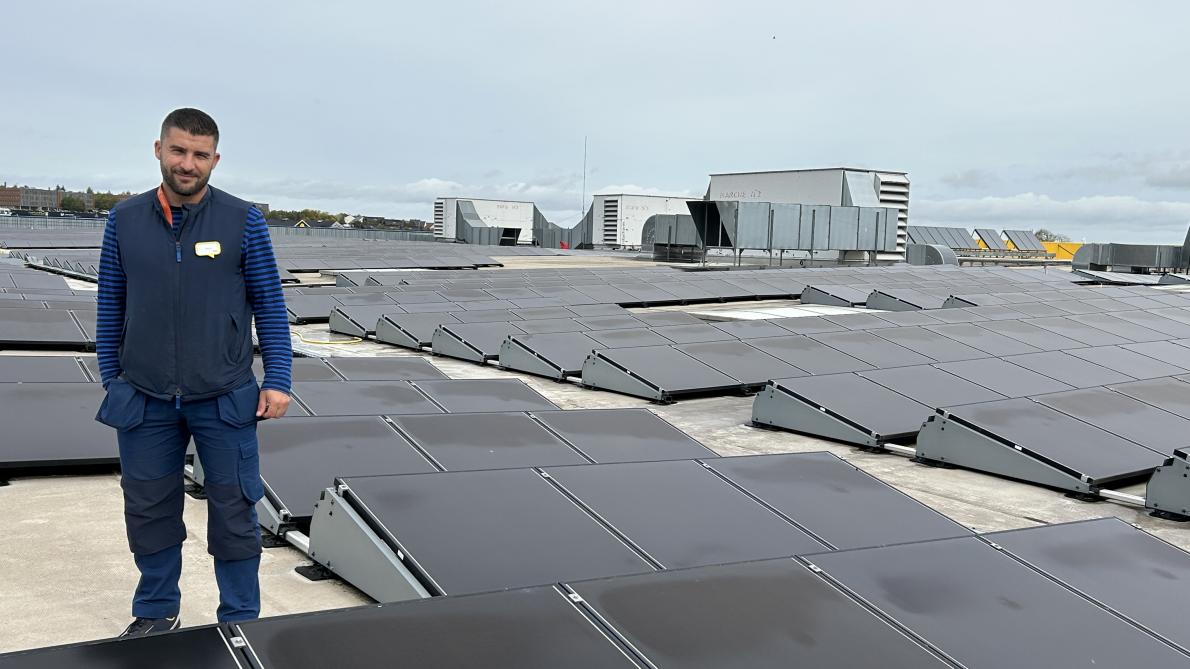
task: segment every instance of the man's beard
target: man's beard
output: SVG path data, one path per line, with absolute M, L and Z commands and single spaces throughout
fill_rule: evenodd
M 209 180 L 209 174 L 205 178 L 197 173 L 192 174 L 196 177 L 193 184 L 189 186 L 183 186 L 171 169 L 163 165 L 161 169 L 164 183 L 175 193 L 182 196 L 191 196 L 201 191 L 207 184 Z

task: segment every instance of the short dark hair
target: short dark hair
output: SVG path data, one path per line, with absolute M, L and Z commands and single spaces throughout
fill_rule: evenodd
M 192 135 L 201 136 L 213 136 L 217 146 L 219 139 L 219 132 L 217 124 L 212 117 L 200 110 L 192 108 L 180 108 L 170 112 L 165 118 L 160 129 L 163 137 L 169 128 L 176 128 L 182 130 Z

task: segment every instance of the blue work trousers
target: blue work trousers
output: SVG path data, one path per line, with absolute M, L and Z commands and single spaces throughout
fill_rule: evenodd
M 180 606 L 181 545 L 187 535 L 183 521 L 184 493 L 183 469 L 187 447 L 193 437 L 202 466 L 208 511 L 208 552 L 213 556 L 216 579 L 220 591 L 219 622 L 251 620 L 258 617 L 260 605 L 258 574 L 261 550 L 260 533 L 255 503 L 263 497 L 255 419 L 259 390 L 254 380 L 219 397 L 187 402 L 169 401 L 147 396 L 121 379 L 112 380 L 97 419 L 117 429 L 128 541 L 141 577 L 133 599 L 132 613 L 134 617 L 157 618 L 177 616 Z

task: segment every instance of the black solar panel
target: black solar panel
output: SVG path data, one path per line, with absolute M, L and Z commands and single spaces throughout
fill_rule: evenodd
M 717 457 L 715 453 L 646 409 L 593 409 L 589 410 L 545 411 L 533 413 L 534 417 L 562 437 L 595 462 L 622 462 Z
M 809 335 L 807 336 L 877 368 L 926 364 L 935 361 L 868 332 L 837 332 Z
M 341 415 L 366 415 L 442 413 L 441 409 L 419 392 L 408 381 L 373 381 L 339 382 L 332 381 L 302 382 L 293 383 L 293 394 L 316 415 L 328 416 Z
M 1046 352 L 1004 357 L 1003 360 L 1077 388 L 1087 388 L 1112 383 L 1119 383 L 1133 380 L 1129 376 L 1059 351 L 1050 351 Z
M 933 413 L 933 409 L 854 374 L 833 374 L 827 375 L 776 380 L 777 390 L 796 396 L 813 406 L 821 409 L 884 440 L 893 440 L 916 434 L 927 417 Z M 786 426 L 796 430 L 796 426 Z
M 833 547 L 842 549 L 959 536 L 970 533 L 966 528 L 829 453 L 828 452 L 731 457 L 707 461 L 707 465 Z
M 667 569 L 785 556 L 822 550 L 825 546 L 707 470 L 695 460 L 548 468 L 547 473 L 599 517 L 625 535 L 647 554 Z
M 336 476 L 433 472 L 435 468 L 382 418 L 377 416 L 339 417 L 287 417 L 281 420 L 266 421 L 259 426 L 258 433 L 261 457 L 261 473 L 270 491 L 298 522 L 310 518 L 320 492 L 332 484 Z
M 28 308 L 0 308 L 0 346 L 12 348 L 31 347 L 84 348 L 90 341 L 76 322 L 68 310 L 59 310 Z
M 1088 346 L 1099 346 L 1126 343 L 1132 343 L 1132 341 L 1124 338 L 1070 319 L 1070 316 L 1042 318 L 1023 321 L 1054 332 Z
M 669 340 L 651 330 L 642 328 L 632 329 L 594 330 L 587 332 L 587 336 L 597 342 L 600 348 L 621 348 L 645 346 L 660 346 L 670 344 Z
M 1138 379 L 1154 378 L 1162 376 L 1168 376 L 1185 373 L 1186 369 L 1145 356 L 1130 350 L 1115 346 L 1103 346 L 1101 347 L 1084 348 L 1067 351 L 1069 354 Z
M 70 356 L 0 356 L 0 382 L 86 382 L 91 380 L 75 358 Z M 1190 349 L 1186 349 L 1189 354 Z
M 877 666 L 911 669 L 946 666 L 910 639 L 794 561 L 772 560 L 763 562 L 674 571 L 640 577 L 624 577 L 571 584 L 571 588 L 611 626 L 655 666 L 718 669 L 724 667 L 753 668 L 784 666 L 829 667 L 860 667 Z
M 0 442 L 0 468 L 98 464 L 115 463 L 118 458 L 115 431 L 95 421 L 94 417 L 104 397 L 104 389 L 97 383 L 82 382 L 78 383 L 0 383 L 0 422 L 4 427 L 4 435 Z
M 970 425 L 1011 445 L 1037 455 L 1044 461 L 1054 463 L 1087 478 L 1088 483 L 1103 485 L 1116 480 L 1129 479 L 1150 471 L 1165 459 L 1162 455 L 1051 408 L 1026 399 L 1011 399 L 949 408 L 951 418 Z
M 827 374 L 865 370 L 874 368 L 865 362 L 837 350 L 806 336 L 787 336 L 750 340 L 750 345 L 811 374 Z
M 595 352 L 595 357 L 610 362 L 612 368 L 626 372 L 634 379 L 642 379 L 651 386 L 667 393 L 681 393 L 711 391 L 738 387 L 740 382 L 669 346 L 652 346 L 601 350 Z M 595 380 L 584 365 L 583 384 L 594 385 Z
M 938 541 L 824 554 L 808 558 L 847 589 L 937 647 L 966 667 L 1185 666 L 1185 656 L 977 538 L 957 538 Z
M 532 469 L 512 469 L 474 472 L 452 472 L 391 477 L 346 478 L 350 498 L 361 502 L 376 522 L 397 540 L 411 567 L 417 570 L 433 590 L 444 594 L 462 594 L 650 571 L 654 568 Z
M 291 366 L 292 380 L 297 381 L 338 381 L 343 379 L 329 367 L 323 359 L 317 358 L 293 358 Z M 264 376 L 263 360 L 259 357 L 253 359 L 253 372 L 259 382 Z
M 474 413 L 396 417 L 394 421 L 403 433 L 446 470 L 470 470 L 577 464 L 589 462 L 561 440 L 524 413 Z
M 528 669 L 553 669 L 559 667 L 579 669 L 638 668 L 602 628 L 581 613 L 565 596 L 550 586 L 463 597 L 450 597 L 279 618 L 267 618 L 237 625 L 262 669 L 311 669 L 328 667 L 355 668 L 392 666 L 397 657 L 409 658 L 420 667 L 514 667 Z
M 1190 648 L 1190 633 L 1179 617 L 1190 594 L 1190 560 L 1185 552 L 1116 518 L 1103 519 L 990 534 L 988 538 L 1015 555 L 1060 581 L 1185 648 Z M 1083 559 L 1092 554 L 1094 559 Z
M 336 357 L 327 359 L 327 363 L 350 381 L 425 379 L 446 379 L 446 375 L 426 359 L 415 357 L 387 357 Z
M 941 334 L 918 327 L 895 327 L 868 331 L 872 334 L 892 342 L 935 361 L 944 362 L 982 358 L 987 356 L 987 354 Z
M 991 356 L 1010 356 L 1022 354 L 1034 354 L 1039 351 L 1035 347 L 1008 337 L 1003 336 L 972 323 L 955 323 L 943 325 L 926 325 L 926 330 L 944 335 Z M 960 310 L 940 310 L 948 312 Z
M 763 384 L 774 378 L 788 378 L 804 375 L 803 371 L 741 341 L 710 342 L 676 345 L 677 349 L 744 384 L 751 385 Z
M 786 336 L 789 331 L 780 326 L 764 320 L 742 320 L 738 321 L 714 322 L 713 326 L 727 333 L 742 339 L 752 339 L 769 337 Z
M 518 379 L 479 379 L 475 380 L 419 380 L 412 383 L 439 405 L 451 413 L 526 411 L 557 409 L 555 405 Z M 431 413 L 427 412 L 408 412 L 413 413 Z
M 1174 414 L 1183 418 L 1190 419 L 1190 383 L 1186 383 L 1183 377 L 1163 378 L 1117 384 L 1109 386 L 1110 390 L 1123 394 Z
M 1022 342 L 1043 351 L 1065 350 L 1085 346 L 1081 342 L 1065 337 L 1054 332 L 1020 320 L 996 320 L 980 322 L 975 326 L 983 328 Z
M 858 374 L 898 393 L 932 408 L 951 405 L 967 404 L 1005 399 L 1005 396 L 1001 395 L 975 383 L 928 365 L 924 365 L 858 372 Z
M 186 629 L 171 633 L 96 642 L 42 649 L 21 653 L 0 655 L 0 669 L 61 669 L 67 667 L 117 667 L 121 669 L 154 669 L 162 666 L 163 658 L 167 658 L 170 669 L 239 669 L 243 667 L 215 626 Z
M 990 358 L 986 359 L 937 364 L 936 367 L 959 377 L 975 383 L 1007 397 L 1014 398 L 1070 390 L 1071 386 L 1003 360 Z
M 1160 453 L 1171 454 L 1174 449 L 1186 446 L 1190 429 L 1190 421 L 1125 395 L 1102 388 L 1090 388 L 1061 393 L 1056 393 L 1033 398 L 1038 402 L 1108 431 Z

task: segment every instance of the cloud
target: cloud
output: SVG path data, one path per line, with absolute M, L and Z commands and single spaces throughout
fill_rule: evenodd
M 608 185 L 595 190 L 593 194 L 623 194 L 668 196 L 679 197 L 697 197 L 701 198 L 701 194 L 696 196 L 689 190 L 663 189 L 652 187 L 641 186 L 633 184 L 626 184 L 624 185 Z
M 1190 222 L 1190 202 L 1142 200 L 1133 196 L 1112 196 L 1098 195 L 1065 200 L 1055 199 L 1047 195 L 1029 192 L 1010 196 L 935 200 L 912 200 L 910 213 L 911 223 L 972 227 L 994 227 L 1000 229 L 1031 229 L 1045 227 L 1077 239 L 1085 238 L 1089 241 L 1132 243 L 1180 243 Z
M 1190 190 L 1190 149 L 1144 153 L 1115 153 L 1091 162 L 1043 172 L 1038 175 L 1039 179 L 1054 181 L 1073 181 L 1101 185 L 1108 184 L 1131 183 L 1161 189 L 1181 189 Z
M 969 169 L 951 173 L 940 177 L 941 182 L 956 188 L 985 188 L 999 182 L 999 177 L 995 173 L 981 169 Z

